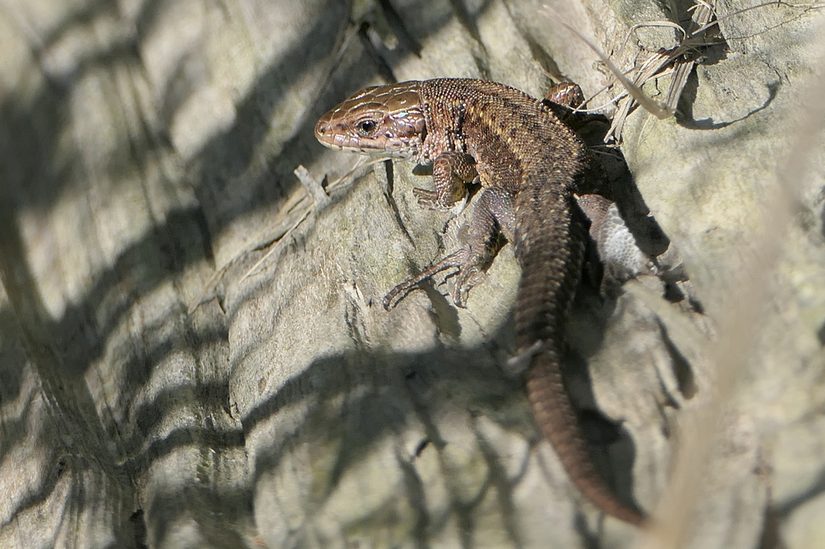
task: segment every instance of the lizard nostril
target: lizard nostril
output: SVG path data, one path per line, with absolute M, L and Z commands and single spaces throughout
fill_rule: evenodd
M 326 135 L 329 131 L 329 123 L 326 117 L 321 117 L 318 121 L 315 126 L 314 132 L 316 136 L 321 136 Z

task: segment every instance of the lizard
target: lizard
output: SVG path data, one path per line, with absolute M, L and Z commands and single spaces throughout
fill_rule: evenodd
M 513 245 L 521 271 L 514 312 L 517 353 L 513 360 L 526 366 L 526 393 L 536 424 L 552 446 L 574 487 L 602 512 L 637 526 L 647 521 L 643 512 L 619 499 L 593 464 L 585 438 L 564 384 L 561 369 L 564 325 L 579 281 L 587 239 L 588 221 L 575 196 L 594 174 L 593 161 L 585 144 L 558 115 L 558 106 L 499 83 L 472 79 L 439 78 L 430 80 L 410 81 L 363 88 L 319 118 L 314 131 L 319 143 L 335 149 L 414 160 L 423 165 L 431 164 L 434 189 L 413 189 L 421 206 L 442 209 L 454 208 L 468 199 L 468 184 L 481 183 L 465 245 L 392 289 L 383 300 L 385 310 L 394 306 L 409 290 L 442 270 L 456 270 L 452 300 L 458 306 L 465 306 L 467 295 L 491 263 L 501 245 L 501 235 Z

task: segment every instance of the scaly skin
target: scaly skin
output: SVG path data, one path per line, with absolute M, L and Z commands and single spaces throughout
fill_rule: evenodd
M 643 523 L 643 514 L 618 499 L 595 468 L 561 376 L 560 360 L 563 348 L 563 328 L 579 278 L 587 233 L 587 222 L 572 194 L 588 171 L 590 161 L 585 145 L 546 105 L 513 88 L 492 82 L 464 79 L 436 79 L 371 87 L 360 91 L 321 117 L 315 128 L 316 137 L 325 146 L 364 153 L 411 158 L 423 164 L 433 163 L 434 192 L 417 188 L 416 194 L 424 206 L 447 208 L 466 197 L 466 184 L 477 179 L 484 188 L 477 200 L 467 245 L 418 275 L 396 286 L 384 300 L 388 308 L 419 282 L 446 268 L 458 269 L 453 301 L 463 307 L 467 293 L 497 252 L 499 231 L 513 244 L 522 272 L 514 314 L 519 358 L 529 363 L 526 392 L 537 424 L 551 444 L 573 483 L 590 501 L 607 514 L 636 525 Z

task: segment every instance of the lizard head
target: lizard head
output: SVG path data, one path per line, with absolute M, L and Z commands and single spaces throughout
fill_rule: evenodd
M 406 82 L 388 85 L 368 87 L 358 92 L 323 115 L 318 121 L 315 127 L 315 135 L 319 142 L 330 148 L 406 158 L 418 156 L 421 146 L 426 134 L 426 124 L 420 101 L 417 82 Z

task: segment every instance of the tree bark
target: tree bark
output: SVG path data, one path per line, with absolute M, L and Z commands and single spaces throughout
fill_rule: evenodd
M 822 56 L 820 11 L 774 3 L 743 12 L 741 2 L 716 1 L 719 29 L 688 79 L 675 116 L 662 121 L 637 108 L 625 122 L 621 149 L 633 177 L 616 176 L 617 195 L 636 197 L 630 216 L 645 218 L 645 204 L 671 243 L 666 258 L 679 258 L 690 282 L 666 283 L 651 275 L 627 282 L 616 296 L 583 289 L 568 324 L 568 381 L 598 464 L 620 495 L 662 518 L 647 534 L 601 516 L 579 497 L 531 419 L 521 379 L 505 366 L 515 350 L 509 321 L 519 269 L 506 246 L 462 310 L 453 307 L 440 280 L 414 292 L 388 313 L 379 304 L 388 288 L 459 244 L 463 219 L 418 208 L 410 189 L 429 184 L 404 161 L 351 169 L 356 158 L 318 146 L 311 131 L 319 114 L 361 86 L 391 80 L 467 75 L 501 81 L 541 97 L 551 80 L 574 79 L 590 97 L 615 80 L 571 26 L 628 69 L 683 38 L 671 25 L 630 28 L 642 22 L 687 21 L 686 3 L 623 2 L 508 0 L 342 2 L 338 0 L 101 1 L 8 0 L 0 8 L 0 491 L 0 547 L 529 547 L 638 546 L 639 540 L 676 540 L 689 547 L 813 546 L 821 533 L 825 384 L 825 190 L 823 166 Z M 665 74 L 643 90 L 658 100 L 670 82 Z M 615 84 L 594 106 L 623 91 Z

